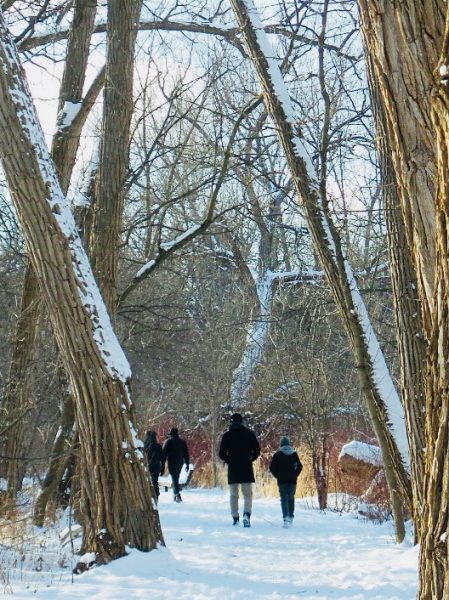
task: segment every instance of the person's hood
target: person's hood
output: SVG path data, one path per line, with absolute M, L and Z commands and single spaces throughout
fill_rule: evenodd
M 240 421 L 241 422 L 231 422 L 230 426 L 229 427 L 229 431 L 233 431 L 233 430 L 245 428 L 245 427 L 244 423 Z
M 156 432 L 154 431 L 148 431 L 147 434 L 147 441 L 152 442 L 150 443 L 155 443 L 157 440 L 156 436 Z
M 286 455 L 290 455 L 294 453 L 296 451 L 289 445 L 285 445 L 281 447 L 280 450 L 282 452 Z

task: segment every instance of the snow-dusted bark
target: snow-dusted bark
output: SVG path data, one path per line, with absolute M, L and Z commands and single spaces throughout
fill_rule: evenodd
M 17 320 L 13 339 L 10 366 L 2 407 L 5 424 L 15 423 L 9 429 L 4 443 L 5 455 L 13 458 L 7 464 L 8 493 L 14 496 L 20 488 L 24 472 L 24 431 L 31 425 L 24 415 L 32 408 L 34 378 L 31 366 L 36 352 L 36 344 L 39 318 L 42 310 L 41 294 L 32 266 L 28 263 L 23 283 L 21 307 Z M 89 45 L 96 12 L 96 4 L 87 4 L 82 0 L 75 0 L 73 26 L 71 30 L 67 46 L 66 62 L 60 91 L 59 112 L 64 113 L 63 108 L 68 102 L 81 108 L 70 123 L 66 119 L 57 130 L 52 143 L 52 157 L 64 195 L 67 191 L 76 156 L 81 130 L 93 101 L 98 93 L 98 87 L 93 85 L 84 99 L 82 98 L 86 67 L 89 54 Z
M 246 336 L 245 347 L 239 364 L 234 371 L 233 376 L 230 393 L 230 407 L 236 408 L 244 404 L 252 384 L 254 374 L 262 358 L 265 346 L 269 333 L 275 277 L 272 272 L 268 271 L 255 283 L 255 288 L 258 301 L 258 305 L 254 311 L 254 316 L 250 323 Z
M 274 123 L 289 165 L 297 194 L 303 204 L 309 229 L 335 299 L 341 313 L 352 347 L 374 428 L 384 455 L 385 469 L 394 506 L 399 518 L 400 511 L 396 495 L 399 487 L 405 500 L 410 501 L 410 484 L 408 474 L 409 459 L 403 409 L 389 373 L 374 331 L 367 316 L 367 311 L 359 292 L 349 264 L 343 254 L 339 237 L 327 212 L 324 208 L 316 175 L 311 160 L 299 134 L 293 109 L 285 84 L 256 9 L 252 0 L 231 0 L 231 4 L 244 35 L 250 56 L 262 87 L 266 107 Z M 402 536 L 403 532 L 398 532 L 398 538 Z
M 144 550 L 155 547 L 162 539 L 159 523 L 151 501 L 151 491 L 138 438 L 133 423 L 133 408 L 130 395 L 130 368 L 114 332 L 77 231 L 76 225 L 63 193 L 44 138 L 13 42 L 0 11 L 0 154 L 10 191 L 27 244 L 33 268 L 46 304 L 61 355 L 74 393 L 76 417 L 80 434 L 80 471 L 84 474 L 80 481 L 81 492 L 80 511 L 84 527 L 84 548 L 97 553 L 99 560 L 106 561 L 124 554 L 126 543 Z

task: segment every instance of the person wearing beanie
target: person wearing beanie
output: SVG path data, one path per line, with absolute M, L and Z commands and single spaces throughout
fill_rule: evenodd
M 155 431 L 147 431 L 144 443 L 144 447 L 147 457 L 147 462 L 149 471 L 155 494 L 156 502 L 157 503 L 160 492 L 158 482 L 159 476 L 163 474 L 163 457 L 162 446 L 157 441 L 157 436 Z
M 260 456 L 260 446 L 255 433 L 244 424 L 242 415 L 236 412 L 231 416 L 229 430 L 222 435 L 219 451 L 219 457 L 228 465 L 228 480 L 230 491 L 230 508 L 234 526 L 239 524 L 239 486 L 241 488 L 244 501 L 243 512 L 243 527 L 250 527 L 250 520 L 252 509 L 252 484 L 255 480 L 252 463 Z
M 164 471 L 166 461 L 168 466 L 168 471 L 171 477 L 174 497 L 175 502 L 182 502 L 180 491 L 179 478 L 183 464 L 184 462 L 186 471 L 189 471 L 190 458 L 187 445 L 184 439 L 179 437 L 179 432 L 177 428 L 172 428 L 170 431 L 169 437 L 165 442 L 163 448 L 163 466 L 162 471 Z
M 295 498 L 297 479 L 303 468 L 297 452 L 291 447 L 289 437 L 283 436 L 280 441 L 280 448 L 272 457 L 269 468 L 271 473 L 277 480 L 280 498 L 284 527 L 287 528 L 293 524 L 294 514 Z

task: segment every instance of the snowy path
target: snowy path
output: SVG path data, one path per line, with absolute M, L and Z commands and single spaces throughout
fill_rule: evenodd
M 28 584 L 12 582 L 13 598 L 28 599 L 32 593 L 37 598 L 75 600 L 136 600 L 151 598 L 155 600 L 291 600 L 296 599 L 335 600 L 411 600 L 415 598 L 417 582 L 417 549 L 406 545 L 395 546 L 391 524 L 375 525 L 346 514 L 326 513 L 304 508 L 297 502 L 295 525 L 289 530 L 281 529 L 280 508 L 277 500 L 255 498 L 253 509 L 253 526 L 249 529 L 231 527 L 226 490 L 192 490 L 183 492 L 184 502 L 180 505 L 172 503 L 170 493 L 162 493 L 160 505 L 161 519 L 168 549 L 146 554 L 136 552 L 109 565 L 75 577 L 73 585 L 70 573 L 53 572 L 52 585 L 48 587 L 49 577 L 40 572 L 41 581 L 37 586 L 27 574 Z

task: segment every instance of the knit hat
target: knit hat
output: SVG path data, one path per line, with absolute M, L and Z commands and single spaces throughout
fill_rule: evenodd
M 242 415 L 238 413 L 234 413 L 231 417 L 231 422 L 234 423 L 240 423 L 244 420 L 243 419 Z
M 285 446 L 289 446 L 290 445 L 290 441 L 289 441 L 288 437 L 284 436 L 282 438 L 281 436 L 280 445 L 281 447 Z

